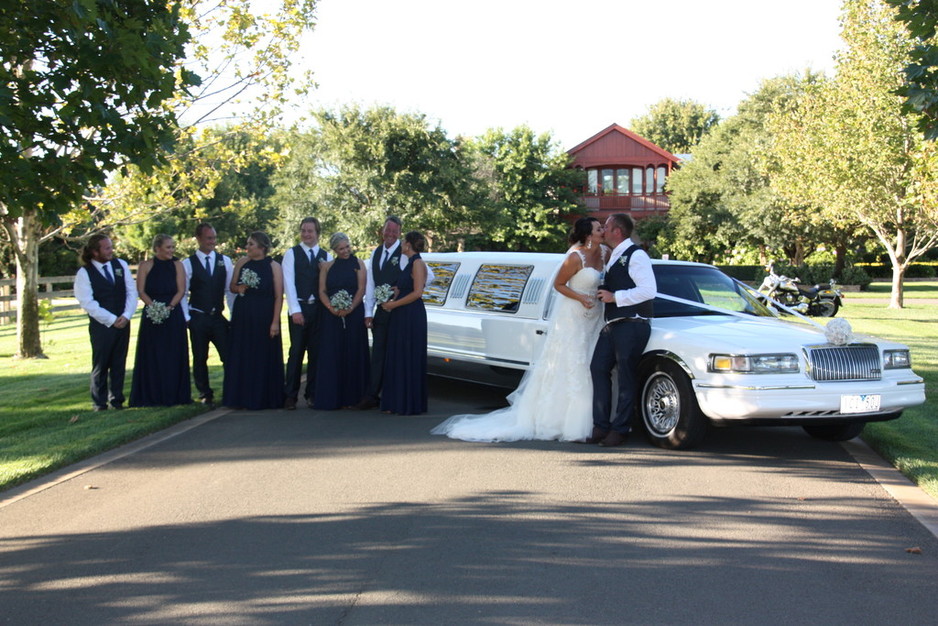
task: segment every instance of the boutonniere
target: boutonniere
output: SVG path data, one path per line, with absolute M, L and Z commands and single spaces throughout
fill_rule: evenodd
M 122 277 L 123 273 L 122 267 L 118 267 L 114 269 L 114 273 L 116 277 Z
M 216 267 L 220 268 L 224 267 L 224 263 L 223 259 L 219 256 L 216 260 Z
M 389 262 L 396 265 L 399 265 L 400 259 L 401 258 L 397 255 L 390 257 Z
M 624 267 L 627 265 L 628 259 L 624 256 L 622 256 L 618 261 L 619 264 Z

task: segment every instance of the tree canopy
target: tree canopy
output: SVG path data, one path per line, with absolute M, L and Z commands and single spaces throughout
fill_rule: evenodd
M 81 202 L 90 189 L 103 184 L 110 172 L 133 163 L 147 173 L 165 160 L 175 142 L 176 112 L 165 104 L 176 95 L 200 83 L 196 74 L 179 64 L 190 36 L 178 2 L 95 0 L 43 2 L 7 1 L 0 13 L 0 161 L 0 219 L 17 261 L 18 328 L 19 356 L 42 357 L 38 325 L 37 274 L 39 240 L 43 229 L 59 221 L 61 215 Z
M 704 135 L 720 120 L 716 112 L 692 100 L 677 100 L 666 98 L 649 107 L 649 113 L 631 120 L 630 129 L 639 135 L 674 154 L 683 154 L 691 152 Z
M 906 30 L 894 18 L 895 10 L 878 0 L 848 0 L 844 6 L 842 37 L 847 45 L 838 57 L 836 77 L 807 92 L 793 111 L 773 117 L 772 126 L 776 135 L 774 151 L 780 167 L 772 182 L 776 190 L 786 197 L 809 203 L 820 211 L 824 220 L 837 224 L 860 223 L 876 237 L 889 254 L 893 267 L 892 307 L 901 307 L 903 275 L 910 262 L 938 242 L 938 207 L 934 202 L 938 185 L 938 160 L 933 146 L 925 143 L 913 117 L 903 111 L 896 91 L 902 83 L 902 70 L 913 45 Z

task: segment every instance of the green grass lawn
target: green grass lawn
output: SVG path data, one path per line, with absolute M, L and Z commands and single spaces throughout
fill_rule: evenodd
M 93 413 L 89 395 L 90 350 L 86 315 L 76 312 L 63 314 L 43 328 L 43 345 L 47 360 L 15 360 L 16 333 L 13 325 L 0 326 L 0 491 L 167 427 L 205 411 L 199 404 L 168 408 L 142 408 Z M 882 303 L 852 303 L 849 298 L 838 316 L 848 319 L 856 331 L 899 341 L 911 346 L 914 370 L 926 380 L 926 404 L 907 410 L 901 419 L 867 425 L 862 438 L 934 497 L 938 498 L 938 328 L 935 306 L 916 300 L 938 298 L 938 281 L 911 283 L 906 292 L 906 309 L 890 310 Z M 213 386 L 220 397 L 222 371 L 213 351 L 209 365 Z M 128 363 L 127 387 L 129 391 L 137 324 L 135 320 Z M 883 283 L 874 283 L 876 294 Z M 888 296 L 888 286 L 884 286 L 884 297 Z

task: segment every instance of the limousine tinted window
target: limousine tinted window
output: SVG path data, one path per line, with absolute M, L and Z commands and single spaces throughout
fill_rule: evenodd
M 534 265 L 517 265 L 483 264 L 478 270 L 471 286 L 467 300 L 466 307 L 470 309 L 485 310 L 494 310 L 508 312 L 517 312 L 525 286 L 534 268 Z
M 428 262 L 434 274 L 434 280 L 428 285 L 425 288 L 422 298 L 426 305 L 442 306 L 445 302 L 454 277 L 460 265 L 459 263 Z
M 713 268 L 702 266 L 683 266 L 653 265 L 658 292 L 693 302 L 700 302 L 715 307 L 762 316 L 772 316 L 771 312 L 725 274 Z M 697 315 L 717 314 L 717 312 L 707 309 L 702 309 L 691 304 L 656 298 L 654 302 L 654 316 L 658 318 Z

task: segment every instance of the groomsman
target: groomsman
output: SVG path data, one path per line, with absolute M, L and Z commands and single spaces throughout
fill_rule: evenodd
M 192 354 L 192 374 L 201 402 L 209 407 L 214 406 L 214 392 L 210 384 L 207 363 L 210 343 L 214 345 L 220 359 L 224 364 L 227 355 L 229 322 L 223 315 L 226 298 L 230 304 L 232 296 L 229 288 L 233 272 L 233 264 L 230 258 L 216 251 L 217 235 L 213 225 L 202 223 L 196 227 L 195 234 L 199 249 L 182 262 L 187 278 L 187 298 L 183 298 L 182 305 L 189 331 Z
M 122 409 L 125 398 L 124 393 L 125 367 L 130 335 L 130 321 L 137 306 L 138 293 L 128 265 L 124 260 L 114 258 L 112 242 L 108 236 L 97 234 L 90 237 L 81 254 L 82 266 L 75 275 L 74 294 L 81 307 L 89 316 L 89 332 L 92 348 L 92 367 L 90 388 L 94 411 L 106 410 L 109 404 L 114 409 Z
M 365 396 L 354 408 L 362 410 L 378 407 L 382 387 L 390 316 L 376 301 L 375 292 L 377 287 L 383 285 L 394 286 L 407 262 L 407 258 L 402 255 L 400 240 L 402 229 L 402 220 L 395 216 L 388 216 L 382 231 L 382 244 L 374 249 L 366 266 L 368 272 L 364 302 L 365 320 L 366 327 L 372 330 L 372 342 L 370 384 Z M 426 282 L 427 286 L 433 281 L 434 275 L 428 265 Z
M 323 308 L 316 296 L 318 292 L 320 264 L 332 258 L 319 246 L 320 222 L 314 217 L 305 217 L 300 224 L 300 243 L 286 251 L 282 261 L 284 291 L 288 306 L 289 320 L 290 347 L 285 375 L 284 408 L 290 410 L 296 409 L 301 381 L 304 353 L 307 357 L 306 386 L 304 396 L 308 406 L 312 407 L 314 398 L 316 366 L 318 354 L 318 340 L 319 322 Z

